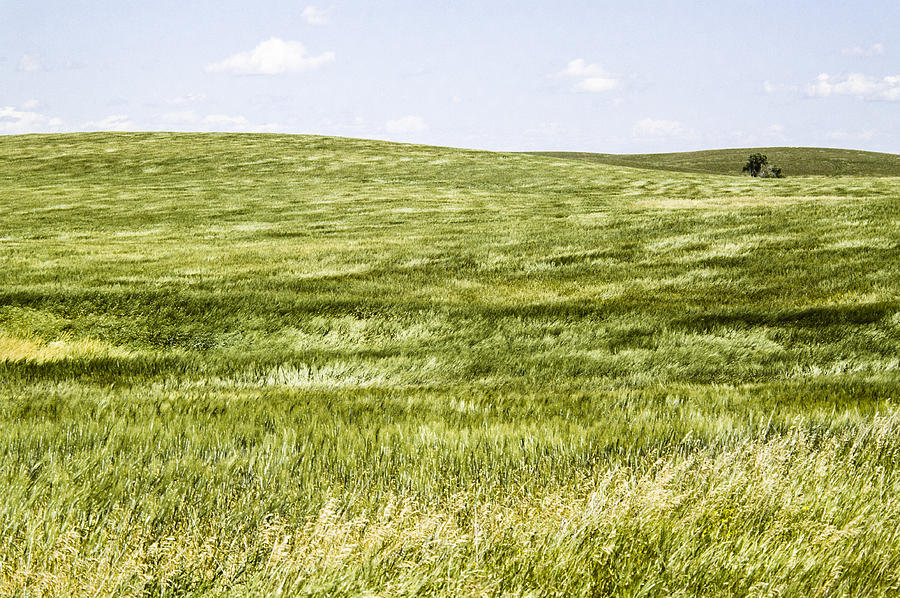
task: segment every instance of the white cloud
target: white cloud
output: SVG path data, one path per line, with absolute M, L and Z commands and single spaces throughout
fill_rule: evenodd
M 325 25 L 330 22 L 329 11 L 312 5 L 308 6 L 302 11 L 301 16 L 311 25 Z
M 297 41 L 285 41 L 278 38 L 272 38 L 259 44 L 251 51 L 237 53 L 220 62 L 209 64 L 206 68 L 206 72 L 222 72 L 240 75 L 271 75 L 315 69 L 334 60 L 336 55 L 332 52 L 326 52 L 317 56 L 310 56 L 303 44 Z
M 579 78 L 605 75 L 605 71 L 599 65 L 586 63 L 584 59 L 578 58 L 569 62 L 564 70 L 559 74 L 566 76 Z
M 801 90 L 801 87 L 796 85 L 791 85 L 779 83 L 774 83 L 767 80 L 763 82 L 763 91 L 768 94 L 773 94 L 782 92 L 797 93 Z
M 658 137 L 668 137 L 681 135 L 685 132 L 682 125 L 679 121 L 661 120 L 646 118 L 635 123 L 632 129 L 632 135 L 637 138 Z
M 413 115 L 407 115 L 395 120 L 390 120 L 386 122 L 385 127 L 386 131 L 393 135 L 401 135 L 421 133 L 427 129 L 427 125 L 421 116 Z
M 18 65 L 17 70 L 21 72 L 36 72 L 44 70 L 44 69 L 40 55 L 36 54 L 24 54 L 20 59 Z
M 882 43 L 877 43 L 868 47 L 859 47 L 845 48 L 841 51 L 844 56 L 857 57 L 867 57 L 880 56 L 885 53 L 885 49 Z
M 777 137 L 779 138 L 784 137 L 785 129 L 783 125 L 777 124 L 772 124 L 764 129 L 764 134 L 773 137 Z
M 854 133 L 850 133 L 844 130 L 834 130 L 830 131 L 826 134 L 827 138 L 842 141 L 867 141 L 871 140 L 877 136 L 878 131 L 874 129 L 868 129 Z
M 90 121 L 83 124 L 83 128 L 86 130 L 113 131 L 125 131 L 132 130 L 136 127 L 127 115 L 111 115 L 99 121 Z
M 220 128 L 237 128 L 246 127 L 250 124 L 247 118 L 243 116 L 232 116 L 221 114 L 211 114 L 203 118 L 202 124 L 208 126 Z
M 566 135 L 568 131 L 562 123 L 554 121 L 549 121 L 547 122 L 540 122 L 535 126 L 524 130 L 523 132 L 525 136 L 541 139 L 548 138 L 559 138 Z
M 214 131 L 226 131 L 260 133 L 283 132 L 289 129 L 286 125 L 277 123 L 254 124 L 247 117 L 240 115 L 236 116 L 221 114 L 211 114 L 206 116 L 199 122 L 201 130 Z
M 849 96 L 859 99 L 868 100 L 900 101 L 900 76 L 887 76 L 880 79 L 859 73 L 853 73 L 843 77 L 822 72 L 815 81 L 806 87 L 807 96 L 816 97 Z
M 32 99 L 25 102 L 22 106 L 23 109 L 28 110 L 34 110 L 40 107 L 40 101 L 36 99 Z
M 267 123 L 259 125 L 252 125 L 246 132 L 259 133 L 284 133 L 290 131 L 290 127 L 284 124 L 278 123 Z
M 172 124 L 193 123 L 199 120 L 197 115 L 192 110 L 186 110 L 182 111 L 176 111 L 165 113 L 160 117 L 163 122 Z
M 9 134 L 17 134 L 47 132 L 59 131 L 63 123 L 62 119 L 47 116 L 33 111 L 27 108 L 21 110 L 11 106 L 0 107 L 0 133 Z M 33 103 L 29 101 L 26 105 Z
M 251 132 L 284 132 L 291 127 L 277 123 L 255 124 L 243 115 L 211 114 L 202 116 L 191 110 L 180 110 L 165 113 L 159 116 L 158 122 L 162 123 L 164 127 L 187 131 Z
M 607 77 L 589 77 L 576 84 L 575 89 L 580 91 L 593 92 L 602 92 L 617 89 L 619 84 L 616 79 Z
M 203 93 L 189 93 L 184 95 L 169 99 L 167 103 L 171 105 L 177 105 L 175 106 L 190 104 L 200 102 L 206 100 L 207 95 Z
M 77 70 L 85 68 L 85 64 L 78 60 L 68 59 L 61 65 L 64 70 Z
M 613 90 L 618 88 L 620 84 L 619 80 L 605 71 L 600 65 L 586 63 L 584 59 L 578 58 L 569 62 L 565 68 L 557 75 L 565 77 L 579 80 L 573 87 L 574 90 L 596 93 Z

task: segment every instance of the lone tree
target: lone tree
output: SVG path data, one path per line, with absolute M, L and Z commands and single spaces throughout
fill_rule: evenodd
M 741 172 L 749 172 L 750 176 L 755 177 L 759 176 L 761 171 L 768 163 L 768 159 L 766 155 L 759 153 L 755 153 L 750 155 Z
M 782 168 L 769 164 L 767 156 L 760 153 L 754 153 L 749 156 L 747 162 L 743 167 L 742 172 L 748 172 L 752 177 L 771 178 L 782 178 Z

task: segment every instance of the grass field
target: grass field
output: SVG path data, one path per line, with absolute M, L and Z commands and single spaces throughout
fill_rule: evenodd
M 0 596 L 897 596 L 900 583 L 900 178 L 849 176 L 768 180 L 633 169 L 574 159 L 492 153 L 320 137 L 150 133 L 0 137 Z
M 827 148 L 811 148 L 769 147 L 713 150 L 656 154 L 610 154 L 567 152 L 538 152 L 534 154 L 566 159 L 579 160 L 611 165 L 692 173 L 718 174 L 739 176 L 749 155 L 753 153 L 762 153 L 769 158 L 769 162 L 782 168 L 786 176 L 842 175 L 900 177 L 900 155 L 865 151 Z

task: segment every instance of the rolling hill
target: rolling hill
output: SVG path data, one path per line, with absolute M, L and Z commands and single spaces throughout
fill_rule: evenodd
M 900 179 L 854 175 L 771 180 L 629 168 L 590 161 L 310 136 L 221 134 L 100 133 L 0 137 L 0 596 L 662 596 L 679 595 L 888 596 L 900 586 Z
M 751 153 L 764 153 L 770 162 L 782 168 L 785 176 L 881 176 L 900 177 L 900 154 L 894 154 L 842 149 L 817 148 L 768 147 L 764 148 L 743 148 L 655 154 L 614 154 L 567 152 L 532 152 L 537 155 L 586 161 L 595 163 L 679 172 L 725 175 L 741 175 L 741 169 Z

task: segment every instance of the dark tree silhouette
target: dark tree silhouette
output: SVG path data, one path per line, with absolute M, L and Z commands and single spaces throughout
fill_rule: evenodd
M 747 163 L 743 167 L 742 172 L 748 172 L 753 177 L 758 177 L 763 170 L 768 164 L 768 159 L 766 155 L 759 153 L 754 153 L 749 156 Z

